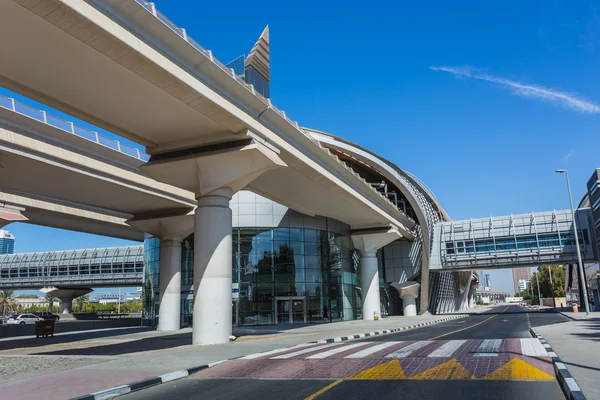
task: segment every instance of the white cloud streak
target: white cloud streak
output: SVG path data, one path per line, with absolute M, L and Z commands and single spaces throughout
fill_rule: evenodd
M 545 88 L 538 85 L 529 85 L 494 76 L 479 72 L 475 69 L 468 67 L 459 67 L 433 66 L 429 68 L 434 71 L 441 71 L 450 73 L 458 77 L 470 78 L 489 82 L 501 85 L 510 89 L 513 93 L 521 97 L 536 98 L 546 101 L 556 106 L 581 113 L 590 114 L 595 114 L 600 113 L 600 106 L 575 96 L 571 94 L 552 89 Z

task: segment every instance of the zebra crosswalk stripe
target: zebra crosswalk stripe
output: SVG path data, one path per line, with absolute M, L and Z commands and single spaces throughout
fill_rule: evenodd
M 402 343 L 402 341 L 391 341 L 389 342 L 384 342 L 380 344 L 378 344 L 349 355 L 344 358 L 364 358 L 370 355 L 387 348 L 397 344 Z
M 316 354 L 305 358 L 309 359 L 323 359 L 336 354 L 359 347 L 369 344 L 368 342 L 364 342 L 362 343 L 357 343 L 339 347 L 319 353 Z
M 314 346 L 314 343 L 303 343 L 305 344 L 301 344 L 286 348 L 282 348 L 264 352 L 260 353 L 257 353 L 246 356 L 239 358 L 242 360 L 254 359 L 275 354 L 280 353 L 291 350 L 310 346 Z
M 441 346 L 430 353 L 427 357 L 451 357 L 463 344 L 467 342 L 467 340 L 451 340 Z
M 309 348 L 290 353 L 269 358 L 272 359 L 287 359 L 300 355 L 308 353 L 315 351 L 324 349 L 336 346 L 342 345 L 344 343 L 329 343 L 331 344 L 327 344 L 319 346 Z
M 389 354 L 384 357 L 389 358 L 401 358 L 408 357 L 411 353 L 424 347 L 432 343 L 432 341 L 419 341 L 402 348 Z
M 524 338 L 520 339 L 522 354 L 528 356 L 548 356 L 547 350 L 541 343 L 537 338 Z
M 497 356 L 500 351 L 502 343 L 502 339 L 485 339 L 480 345 L 475 352 L 474 356 Z

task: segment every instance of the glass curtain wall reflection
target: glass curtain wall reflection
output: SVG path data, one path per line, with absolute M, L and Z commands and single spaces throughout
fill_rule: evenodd
M 156 326 L 157 322 L 156 316 L 158 312 L 158 306 L 156 302 L 159 290 L 160 266 L 160 239 L 155 237 L 150 237 L 145 239 L 144 244 L 144 277 L 142 299 L 142 325 L 147 326 Z
M 234 305 L 237 309 L 237 322 L 241 325 L 269 325 L 275 323 L 275 309 L 281 299 L 301 298 L 291 304 L 298 309 L 300 302 L 305 302 L 307 322 L 322 322 L 325 309 L 330 321 L 349 320 L 359 318 L 361 303 L 358 274 L 358 254 L 354 251 L 350 238 L 336 233 L 311 229 L 293 228 L 233 228 L 232 237 L 232 282 L 239 285 L 239 298 Z M 193 281 L 193 235 L 185 239 L 182 260 L 182 287 Z M 182 298 L 182 326 L 191 325 L 191 302 Z M 296 310 L 292 319 L 296 322 L 303 322 L 302 311 Z

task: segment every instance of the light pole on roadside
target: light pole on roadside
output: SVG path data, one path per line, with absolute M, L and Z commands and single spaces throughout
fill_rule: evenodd
M 583 302 L 586 314 L 586 316 L 589 316 L 590 307 L 589 306 L 587 290 L 587 282 L 585 282 L 584 275 L 583 265 L 582 261 L 581 256 L 575 212 L 573 206 L 571 190 L 569 177 L 568 170 L 564 169 L 557 169 L 556 172 L 559 173 L 565 173 L 567 184 L 569 198 L 571 211 L 573 220 L 573 225 L 578 261 L 578 271 L 579 277 L 578 281 L 582 287 L 583 297 Z
M 549 278 L 551 287 L 551 291 L 553 302 L 553 307 L 556 308 L 555 293 L 553 286 L 552 274 L 551 270 L 551 266 L 548 266 L 549 274 Z
M 539 271 L 538 269 L 538 273 L 534 274 L 536 275 L 537 286 L 538 290 L 538 294 L 540 305 L 541 306 L 543 306 L 543 303 L 540 289 L 539 282 Z

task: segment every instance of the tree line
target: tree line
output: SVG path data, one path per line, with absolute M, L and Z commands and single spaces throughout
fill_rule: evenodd
M 32 306 L 25 308 L 18 302 L 17 298 L 39 298 L 39 296 L 33 295 L 24 295 L 16 296 L 15 290 L 0 290 L 0 315 L 7 315 L 15 313 L 24 312 L 30 313 L 48 311 L 55 313 L 60 313 L 61 309 L 60 305 L 56 306 L 54 304 L 61 301 L 57 298 L 48 294 L 43 297 L 44 301 L 42 304 Z M 74 312 L 115 312 L 119 310 L 119 305 L 115 303 L 102 304 L 96 303 L 90 303 L 88 295 L 78 297 L 74 300 L 72 310 Z M 134 301 L 122 302 L 120 306 L 120 311 L 126 313 L 137 312 L 141 312 L 142 308 L 142 301 Z
M 564 268 L 560 266 L 540 266 L 532 276 L 530 282 L 527 283 L 527 288 L 520 292 L 516 293 L 516 297 L 523 297 L 524 300 L 531 300 L 532 304 L 539 304 L 538 289 L 538 279 L 539 281 L 539 291 L 543 298 L 551 298 L 553 294 L 552 291 L 554 288 L 554 297 L 565 297 L 565 286 L 566 272 Z M 550 282 L 550 271 L 552 276 L 552 285 Z

